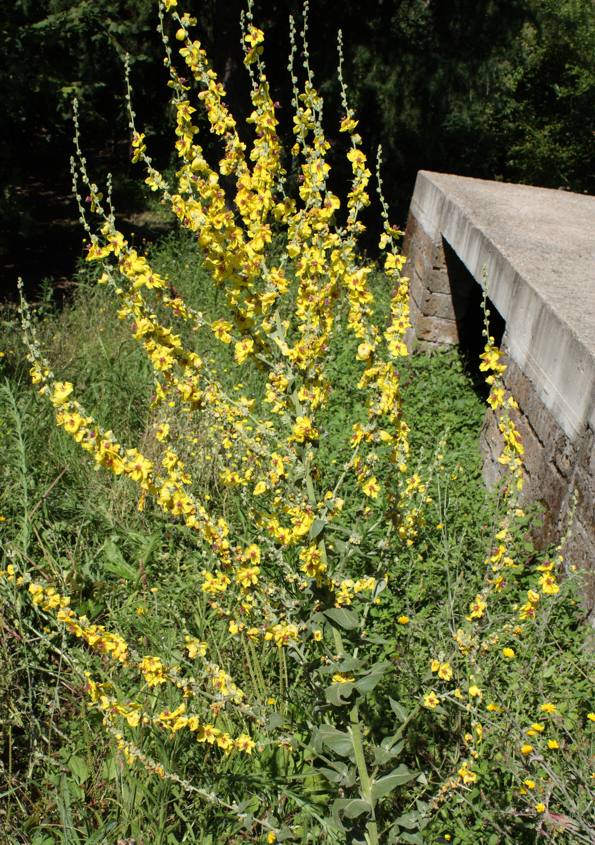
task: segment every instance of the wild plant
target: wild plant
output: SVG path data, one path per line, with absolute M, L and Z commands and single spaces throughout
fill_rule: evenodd
M 490 406 L 499 416 L 505 474 L 504 513 L 486 563 L 489 575 L 454 635 L 466 686 L 453 688 L 455 673 L 446 653 L 435 654 L 430 668 L 437 681 L 410 710 L 389 695 L 396 667 L 387 657 L 386 640 L 374 632 L 375 614 L 391 593 L 394 561 L 408 558 L 425 526 L 433 472 L 439 472 L 441 444 L 428 472 L 420 472 L 403 412 L 399 365 L 408 354 L 409 292 L 398 228 L 391 224 L 380 178 L 380 151 L 376 177 L 381 212 L 380 265 L 390 291 L 388 314 L 380 319 L 372 279 L 374 267 L 358 249 L 372 176 L 344 81 L 341 39 L 338 70 L 343 112 L 338 128 L 346 140 L 351 182 L 343 199 L 330 190 L 330 145 L 324 130 L 323 105 L 309 64 L 307 10 L 299 37 L 292 19 L 289 68 L 292 85 L 294 193 L 263 58 L 264 33 L 254 24 L 251 2 L 242 21 L 243 60 L 251 83 L 250 139 L 241 133 L 226 104 L 225 90 L 193 30 L 197 22 L 170 0 L 159 5 L 160 27 L 176 118 L 177 171 L 171 180 L 156 169 L 137 123 L 127 82 L 133 161 L 145 167 L 145 181 L 199 245 L 203 261 L 225 302 L 216 314 L 191 305 L 117 227 L 109 181 L 105 198 L 89 176 L 75 111 L 74 191 L 89 239 L 87 261 L 102 265 L 98 280 L 118 301 L 118 316 L 147 357 L 153 382 L 149 428 L 142 442 L 128 443 L 84 406 L 74 384 L 55 373 L 38 339 L 36 322 L 23 302 L 22 318 L 33 382 L 52 407 L 57 425 L 81 447 L 95 466 L 136 487 L 138 511 L 164 515 L 194 551 L 186 573 L 196 590 L 196 614 L 173 624 L 173 635 L 132 641 L 106 620 L 93 620 L 72 608 L 68 594 L 11 561 L 2 574 L 10 589 L 26 590 L 34 607 L 87 647 L 88 658 L 64 657 L 126 763 L 177 786 L 210 809 L 212 828 L 253 841 L 423 842 L 423 829 L 451 791 L 467 789 L 478 780 L 483 737 L 481 673 L 487 646 L 482 630 L 491 602 L 497 603 L 518 567 L 511 555 L 522 511 L 516 498 L 522 487 L 522 445 L 513 420 L 515 404 L 503 387 L 501 354 L 488 335 L 481 365 L 491 385 Z M 467 754 L 437 790 L 423 770 L 404 761 L 407 733 L 420 715 L 439 713 L 450 703 L 471 720 Z M 342 436 L 340 463 L 328 462 L 325 440 L 338 395 L 330 376 L 333 354 L 345 343 L 352 349 L 354 414 Z M 519 612 L 520 623 L 533 616 L 541 598 L 559 592 L 553 564 L 546 564 Z M 208 161 L 194 116 L 200 106 L 222 153 L 215 166 Z M 213 344 L 234 360 L 231 383 L 220 368 Z M 378 729 L 378 700 L 390 709 L 391 730 Z M 516 634 L 514 626 L 489 635 L 489 648 Z M 404 812 L 391 818 L 397 789 Z M 176 746 L 174 755 L 163 754 L 164 738 Z M 167 32 L 173 23 L 178 56 Z M 489 701 L 490 719 L 501 706 Z

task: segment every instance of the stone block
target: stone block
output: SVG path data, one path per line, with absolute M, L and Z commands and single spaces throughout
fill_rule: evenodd
M 566 541 L 562 546 L 561 551 L 564 558 L 565 570 L 573 573 L 575 569 L 579 571 L 575 577 L 580 578 L 579 589 L 586 611 L 591 617 L 592 625 L 595 621 L 595 543 L 579 520 L 575 520 L 568 533 Z
M 530 480 L 531 482 L 523 492 L 523 500 L 538 502 L 544 507 L 543 524 L 539 530 L 537 539 L 540 543 L 545 545 L 560 539 L 559 522 L 560 515 L 566 502 L 568 494 L 568 486 L 566 480 L 556 469 L 552 463 L 543 465 L 541 472 Z
M 432 317 L 421 315 L 416 322 L 416 336 L 418 340 L 436 344 L 453 345 L 458 343 L 458 331 L 456 322 L 436 317 Z
M 423 314 L 427 316 L 438 317 L 447 320 L 455 321 L 456 317 L 451 296 L 447 294 L 430 292 L 426 289 L 420 308 Z
M 485 415 L 480 435 L 480 448 L 483 459 L 482 477 L 487 488 L 492 489 L 498 485 L 503 473 L 503 468 L 497 461 L 498 456 L 501 452 L 502 446 L 502 437 L 498 427 L 496 417 L 493 411 L 488 408 Z
M 585 524 L 590 526 L 595 535 L 595 514 L 594 495 L 595 479 L 587 473 L 586 467 L 577 467 L 574 473 L 570 489 L 570 497 L 576 499 L 576 512 Z
M 409 289 L 410 297 L 418 311 L 423 311 L 423 305 L 424 297 L 426 293 L 426 288 L 416 271 L 411 276 Z
M 504 383 L 510 391 L 530 423 L 536 435 L 544 447 L 546 458 L 549 459 L 569 442 L 566 435 L 551 413 L 540 399 L 532 382 L 520 369 L 516 363 L 509 358 L 507 362 L 507 370 L 504 376 Z
M 570 479 L 577 462 L 577 452 L 575 447 L 565 435 L 561 432 L 558 436 L 557 441 L 557 448 L 553 449 L 552 458 L 557 468 L 566 479 Z
M 444 247 L 443 248 L 442 238 L 434 247 L 434 251 L 432 259 L 432 268 L 440 273 L 442 271 L 447 272 L 447 265 Z
M 433 268 L 427 278 L 427 288 L 433 292 L 451 295 L 451 287 L 448 274 L 445 269 Z

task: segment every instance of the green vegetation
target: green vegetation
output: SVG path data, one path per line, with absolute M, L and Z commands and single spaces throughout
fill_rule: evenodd
M 494 607 L 481 635 L 500 637 L 499 645 L 484 654 L 481 669 L 483 744 L 478 744 L 480 782 L 449 792 L 447 784 L 470 749 L 468 706 L 449 694 L 434 711 L 420 706 L 425 693 L 442 685 L 429 666 L 434 659 L 453 666 L 455 675 L 474 681 L 452 637 L 471 599 L 484 583 L 484 561 L 499 519 L 497 502 L 481 487 L 478 434 L 484 410 L 456 350 L 404 360 L 401 369 L 407 413 L 422 474 L 434 473 L 426 527 L 411 553 L 385 551 L 391 584 L 369 620 L 380 658 L 393 665 L 368 704 L 373 732 L 389 737 L 404 725 L 385 753 L 419 772 L 428 789 L 397 791 L 382 817 L 396 824 L 386 842 L 483 843 L 586 842 L 590 823 L 585 783 L 589 746 L 586 716 L 591 693 L 583 632 L 571 577 L 520 640 L 510 623 L 510 597 Z M 78 612 L 105 623 L 148 652 L 152 644 L 179 657 L 180 631 L 190 627 L 217 649 L 229 649 L 229 642 L 211 642 L 208 605 L 201 599 L 196 578 L 198 551 L 187 530 L 168 521 L 154 509 L 137 512 L 138 493 L 132 483 L 95 470 L 65 433 L 56 429 L 49 407 L 29 384 L 19 340 L 4 330 L 0 416 L 2 421 L 2 543 L 4 558 L 26 562 L 34 578 L 42 577 L 69 594 Z M 34 607 L 23 594 L 0 586 L 2 748 L 0 842 L 4 845 L 111 845 L 118 840 L 164 844 L 252 841 L 224 811 L 214 811 L 178 784 L 125 765 L 101 725 L 101 717 L 85 705 L 80 669 L 94 665 L 89 654 Z M 77 380 L 86 404 L 128 442 L 149 443 L 152 429 L 149 367 L 115 316 L 116 304 L 85 267 L 71 303 L 57 312 L 49 302 L 40 306 L 42 341 L 58 371 Z M 296 817 L 303 842 L 323 841 L 317 820 L 327 798 L 328 783 L 295 751 L 272 750 L 245 761 L 197 751 L 175 735 L 150 751 L 165 768 L 229 801 L 251 791 L 274 806 L 279 788 L 304 808 Z M 206 311 L 222 306 L 189 237 L 173 235 L 153 247 L 153 263 L 162 273 L 176 268 L 176 285 L 191 304 Z M 336 348 L 334 383 L 345 399 L 326 423 L 328 461 L 338 461 L 355 371 L 351 351 L 345 343 Z M 547 739 L 557 738 L 561 749 L 524 767 L 518 753 L 532 721 L 545 724 Z M 535 808 L 545 783 L 564 813 L 535 819 Z M 535 553 L 521 534 L 517 551 L 530 563 L 518 587 L 530 586 Z M 257 652 L 264 678 L 278 674 L 264 650 Z M 212 343 L 210 353 L 230 370 L 226 347 Z M 205 488 L 216 494 L 206 454 L 203 466 Z M 506 710 L 506 719 L 484 710 L 493 700 Z M 233 674 L 246 675 L 245 658 L 237 654 Z M 503 660 L 500 647 L 514 645 L 515 660 Z M 555 715 L 540 712 L 544 701 L 556 704 Z M 440 471 L 435 473 L 436 445 L 444 456 Z M 14 315 L 5 310 L 5 327 L 14 325 Z M 435 798 L 438 784 L 446 784 L 443 797 Z M 382 294 L 383 277 L 378 276 L 375 292 Z M 299 679 L 292 695 L 299 708 Z

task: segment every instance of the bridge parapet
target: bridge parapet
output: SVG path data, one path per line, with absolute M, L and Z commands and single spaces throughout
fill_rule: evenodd
M 560 191 L 419 171 L 411 204 L 404 249 L 409 258 L 406 270 L 411 279 L 411 341 L 427 345 L 462 343 L 477 353 L 481 339 L 482 316 L 479 307 L 486 278 L 488 298 L 501 319 L 502 347 L 509 358 L 505 381 L 521 407 L 517 424 L 524 438 L 526 453 L 526 498 L 542 502 L 545 507 L 544 525 L 539 538 L 543 543 L 556 542 L 570 529 L 565 547 L 566 562 L 595 571 L 595 197 Z M 485 482 L 494 483 L 498 475 L 499 434 L 492 411 L 485 418 L 482 436 Z M 595 585 L 592 581 L 586 598 L 592 608 L 595 603 Z

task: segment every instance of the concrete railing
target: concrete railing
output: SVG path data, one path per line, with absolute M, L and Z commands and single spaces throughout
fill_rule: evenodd
M 592 571 L 595 567 L 595 436 L 595 198 L 566 192 L 420 171 L 411 203 L 405 243 L 411 287 L 412 341 L 439 345 L 481 338 L 481 288 L 487 280 L 488 297 L 504 323 L 502 343 L 508 357 L 507 383 L 520 405 L 518 426 L 524 438 L 526 453 L 526 496 L 545 504 L 545 523 L 540 537 L 544 543 L 559 540 L 570 529 L 565 547 L 566 561 Z M 498 431 L 492 414 L 487 414 L 482 439 L 485 460 L 484 474 L 489 484 L 497 477 Z M 588 600 L 593 606 L 595 594 L 591 585 Z

